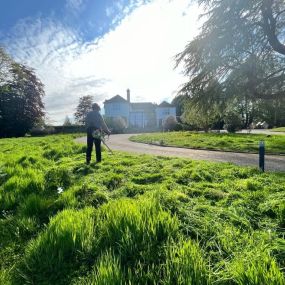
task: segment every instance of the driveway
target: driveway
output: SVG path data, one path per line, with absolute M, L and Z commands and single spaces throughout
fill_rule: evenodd
M 258 154 L 239 153 L 229 152 L 213 151 L 203 150 L 189 149 L 173 147 L 167 147 L 157 146 L 129 141 L 129 137 L 134 134 L 118 134 L 116 135 L 111 135 L 109 139 L 106 142 L 111 149 L 114 150 L 122 151 L 140 154 L 147 154 L 159 156 L 167 156 L 187 158 L 198 160 L 205 160 L 219 162 L 230 162 L 238 165 L 245 166 L 254 166 L 258 167 L 258 160 L 259 162 Z M 276 171 L 285 171 L 285 156 L 273 155 L 265 155 L 265 170 Z M 77 138 L 76 141 L 80 143 L 86 143 L 86 136 L 81 138 Z

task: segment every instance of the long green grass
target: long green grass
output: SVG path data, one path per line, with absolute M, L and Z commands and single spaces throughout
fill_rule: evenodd
M 271 129 L 271 131 L 281 132 L 285 132 L 285 127 L 281 127 L 277 128 Z
M 250 285 L 285 284 L 284 274 L 285 262 L 285 173 L 260 173 L 257 169 L 240 167 L 229 164 L 214 163 L 164 157 L 140 156 L 117 152 L 112 156 L 103 151 L 103 162 L 98 164 L 85 165 L 85 146 L 74 142 L 74 137 L 66 135 L 40 138 L 0 139 L 0 285 L 32 284 L 116 285 L 158 284 L 162 285 L 183 284 L 219 285 L 246 284 Z
M 197 149 L 204 149 L 222 151 L 246 152 L 257 153 L 258 151 L 260 140 L 265 142 L 266 153 L 271 154 L 285 154 L 285 136 L 279 135 L 248 134 L 208 133 L 188 132 L 184 131 L 182 132 L 174 132 L 154 133 L 137 135 L 130 138 L 131 141 L 166 146 L 173 146 Z

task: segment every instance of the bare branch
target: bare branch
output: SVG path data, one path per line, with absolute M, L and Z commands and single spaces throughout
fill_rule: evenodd
M 285 55 L 285 45 L 280 42 L 276 34 L 276 18 L 273 17 L 272 4 L 273 6 L 273 0 L 263 0 L 262 10 L 263 22 L 263 29 L 272 48 L 277 52 L 281 54 Z

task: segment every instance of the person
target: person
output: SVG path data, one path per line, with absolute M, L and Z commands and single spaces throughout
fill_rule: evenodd
M 86 161 L 86 165 L 90 164 L 92 151 L 93 147 L 93 142 L 95 145 L 96 157 L 96 161 L 97 163 L 101 162 L 101 141 L 100 136 L 94 136 L 94 132 L 101 133 L 102 131 L 108 134 L 108 135 L 111 133 L 99 111 L 101 110 L 99 105 L 95 102 L 92 106 L 92 111 L 89 112 L 86 116 L 85 122 L 86 126 L 87 134 L 87 142 Z

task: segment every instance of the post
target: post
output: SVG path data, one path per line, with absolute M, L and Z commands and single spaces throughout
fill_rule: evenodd
M 259 169 L 263 172 L 264 172 L 265 158 L 265 145 L 264 141 L 260 141 L 259 144 Z

